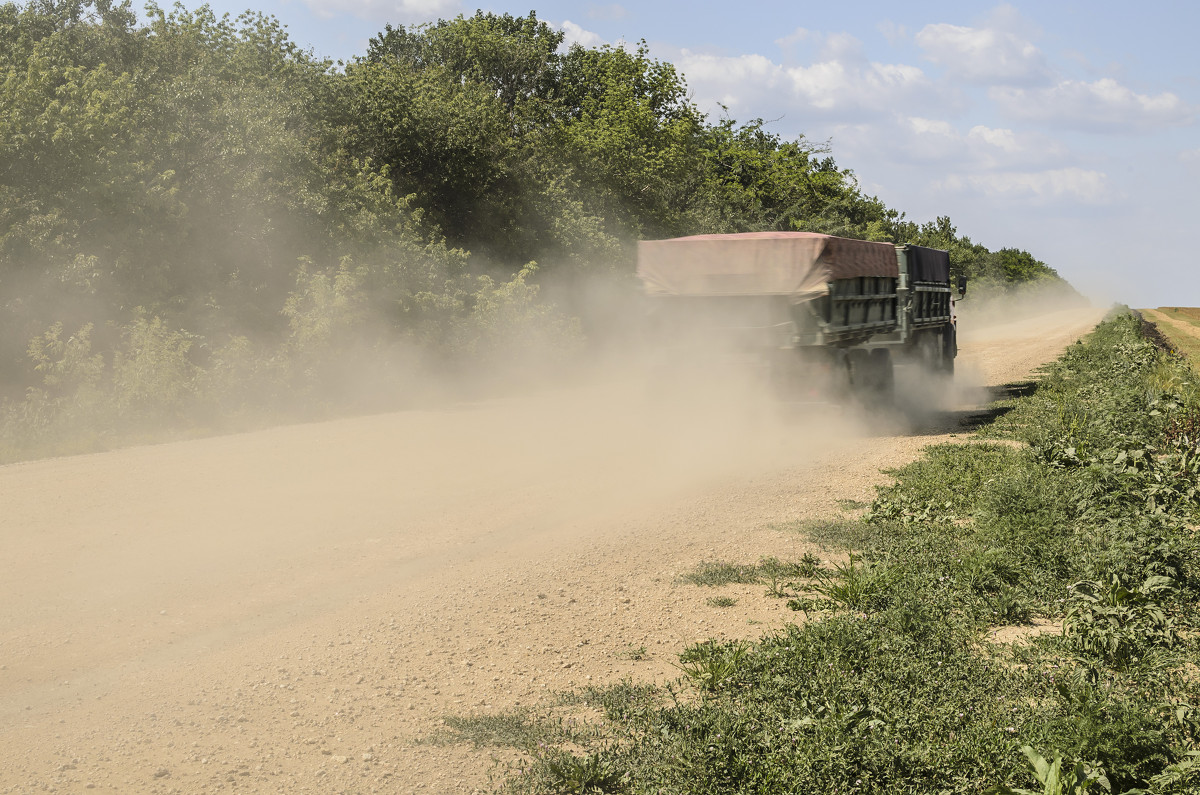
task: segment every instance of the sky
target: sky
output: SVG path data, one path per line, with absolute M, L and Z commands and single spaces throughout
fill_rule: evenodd
M 483 11 L 536 15 L 584 46 L 646 42 L 653 57 L 674 63 L 686 79 L 694 103 L 711 117 L 769 121 L 768 129 L 782 137 L 829 143 L 838 166 L 853 169 L 863 190 L 920 223 L 948 214 L 959 233 L 989 248 L 1023 248 L 1055 269 L 1100 306 L 1116 301 L 1138 307 L 1200 305 L 1200 246 L 1192 243 L 1200 209 L 1196 187 L 1200 180 L 1200 51 L 1196 44 L 1200 7 L 1194 0 L 1152 0 L 1140 3 L 1074 0 L 1002 3 L 936 0 L 712 3 L 664 2 L 589 3 L 579 0 L 467 3 L 453 0 L 232 0 L 213 0 L 214 11 L 236 14 L 248 8 L 278 17 L 299 45 L 336 61 L 364 54 L 367 40 L 388 25 L 409 25 Z

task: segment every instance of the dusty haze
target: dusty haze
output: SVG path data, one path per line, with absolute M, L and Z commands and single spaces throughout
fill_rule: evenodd
M 442 716 L 547 703 L 553 690 L 627 677 L 667 679 L 682 645 L 703 637 L 753 637 L 796 616 L 748 585 L 734 608 L 709 608 L 702 590 L 675 582 L 677 575 L 705 559 L 751 562 L 766 554 L 792 559 L 813 548 L 805 538 L 771 529 L 772 523 L 838 514 L 840 500 L 870 501 L 881 469 L 908 462 L 928 443 L 953 439 L 987 387 L 1022 379 L 1092 327 L 1103 313 L 1082 308 L 1001 325 L 962 329 L 959 388 L 939 405 L 918 391 L 908 400 L 926 412 L 867 422 L 853 410 L 782 408 L 729 377 L 692 397 L 659 393 L 625 373 L 498 399 L 0 467 L 0 524 L 7 574 L 0 583 L 0 726 L 6 751 L 0 763 L 0 792 L 109 790 L 123 792 L 302 791 L 467 792 L 488 787 L 491 751 L 425 742 Z M 642 645 L 648 658 L 632 661 L 624 651 Z

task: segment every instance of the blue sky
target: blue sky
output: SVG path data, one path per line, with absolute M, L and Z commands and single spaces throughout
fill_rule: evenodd
M 495 2 L 478 6 L 487 11 L 537 15 L 585 45 L 646 40 L 653 56 L 675 63 L 686 78 L 696 105 L 715 116 L 723 103 L 735 120 L 767 119 L 776 134 L 829 142 L 838 165 L 854 169 L 864 190 L 921 222 L 949 214 L 960 233 L 990 247 L 1022 247 L 1052 266 L 1098 303 L 1118 300 L 1135 306 L 1200 305 L 1200 245 L 1195 244 L 1200 176 L 1200 58 L 1194 40 L 1200 25 L 1200 3 L 1175 0 L 1134 4 L 1099 1 L 988 3 L 919 1 L 893 2 L 591 3 L 574 0 Z M 234 0 L 217 0 L 213 10 L 235 14 L 249 7 L 279 17 L 299 44 L 331 59 L 352 59 L 385 24 L 410 24 L 474 12 L 477 6 L 452 0 L 261 0 L 251 7 Z

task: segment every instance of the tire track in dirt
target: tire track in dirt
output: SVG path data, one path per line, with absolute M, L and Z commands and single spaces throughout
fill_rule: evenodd
M 667 680 L 682 645 L 706 637 L 754 637 L 795 617 L 758 585 L 722 589 L 739 600 L 735 608 L 709 608 L 705 591 L 675 580 L 701 560 L 753 561 L 766 554 L 793 559 L 811 548 L 805 538 L 770 528 L 774 522 L 837 515 L 840 500 L 870 501 L 882 469 L 902 464 L 958 431 L 948 414 L 901 435 L 865 432 L 852 418 L 831 414 L 809 422 L 780 422 L 759 408 L 729 420 L 724 412 L 645 411 L 638 392 L 619 385 L 583 388 L 439 411 L 408 412 L 0 467 L 0 530 L 8 575 L 0 584 L 0 792 L 112 790 L 122 792 L 469 792 L 482 789 L 512 754 L 426 742 L 443 715 L 543 704 L 555 690 L 620 679 Z M 962 332 L 960 382 L 993 385 L 1022 380 L 1093 326 L 1103 312 L 1077 310 Z M 644 659 L 630 660 L 629 649 L 645 646 Z

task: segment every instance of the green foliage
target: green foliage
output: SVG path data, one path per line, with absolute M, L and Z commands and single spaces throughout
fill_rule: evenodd
M 91 340 L 92 324 L 86 324 L 66 340 L 62 340 L 63 328 L 62 323 L 55 323 L 48 331 L 30 341 L 28 352 L 30 358 L 34 363 L 34 370 L 42 375 L 44 386 L 61 395 L 76 393 L 82 389 L 94 388 L 102 374 L 104 365 L 103 356 L 91 354 Z
M 470 18 L 460 17 L 410 29 L 387 25 L 384 32 L 370 41 L 365 62 L 392 60 L 417 68 L 430 64 L 445 69 L 455 83 L 473 82 L 488 87 L 510 113 L 516 114 L 524 102 L 551 95 L 556 85 L 554 65 L 555 55 L 565 36 L 538 19 L 533 11 L 528 17 L 514 17 L 509 14 L 497 15 L 480 11 Z
M 706 561 L 699 564 L 693 569 L 680 577 L 681 581 L 703 586 L 714 587 L 729 584 L 756 584 L 770 581 L 779 582 L 788 579 L 809 577 L 813 576 L 820 561 L 807 552 L 799 562 L 785 562 L 771 556 L 762 558 L 757 564 L 738 564 L 720 561 Z
M 296 274 L 296 288 L 286 299 L 281 313 L 288 319 L 291 343 L 299 351 L 308 353 L 328 348 L 339 334 L 353 328 L 365 310 L 364 269 L 354 268 L 349 260 L 343 260 L 335 272 L 310 271 L 311 262 L 303 262 Z
M 651 237 L 685 233 L 691 228 L 687 221 L 687 200 L 702 173 L 698 141 L 703 118 L 687 100 L 687 88 L 672 65 L 649 59 L 644 42 L 633 51 L 607 45 L 599 49 L 571 48 L 562 60 L 563 122 L 555 134 L 568 163 L 586 189 L 585 205 L 593 206 L 597 215 L 633 233 Z
M 713 587 L 734 583 L 743 584 L 750 584 L 760 582 L 760 575 L 757 565 L 736 564 L 718 561 L 700 563 L 691 571 L 681 576 L 682 581 L 704 586 Z
M 196 369 L 188 355 L 194 339 L 187 332 L 170 329 L 161 318 L 140 316 L 122 329 L 123 346 L 115 352 L 112 364 L 113 395 L 118 411 L 127 416 L 144 416 L 149 412 L 169 412 L 182 410 L 195 388 Z
M 599 753 L 580 756 L 552 747 L 539 755 L 531 768 L 530 775 L 538 791 L 558 793 L 586 795 L 590 793 L 614 793 L 623 792 L 626 775 L 608 755 Z
M 1167 615 L 1164 600 L 1174 592 L 1174 582 L 1166 576 L 1151 576 L 1135 589 L 1126 588 L 1116 574 L 1107 583 L 1081 582 L 1072 585 L 1063 628 L 1064 633 L 1082 653 L 1097 656 L 1114 669 L 1123 670 L 1147 656 L 1149 650 L 1155 647 L 1171 648 L 1180 640 L 1173 620 Z
M 703 691 L 713 692 L 721 689 L 738 670 L 750 651 L 750 645 L 742 640 L 720 645 L 712 641 L 707 641 L 687 648 L 680 656 L 680 668 L 688 679 Z
M 1160 773 L 1151 778 L 1152 791 L 1164 795 L 1182 795 L 1200 790 L 1200 751 L 1190 751 L 1182 761 L 1168 766 Z
M 458 345 L 462 350 L 483 354 L 483 358 L 523 356 L 529 364 L 544 366 L 556 359 L 568 357 L 577 352 L 581 336 L 578 320 L 565 316 L 553 306 L 538 300 L 539 286 L 528 283 L 537 266 L 531 263 L 506 281 L 498 284 L 488 276 L 478 276 L 475 293 L 472 297 L 467 338 L 459 340 Z
M 419 68 L 407 61 L 386 57 L 349 65 L 344 77 L 349 97 L 348 141 L 360 158 L 385 165 L 399 195 L 413 194 L 415 202 L 427 212 L 431 221 L 468 245 L 479 245 L 503 233 L 503 225 L 514 221 L 504 209 L 505 172 L 512 164 L 515 146 L 504 106 L 491 87 L 462 79 L 449 71 L 430 65 Z
M 634 720 L 651 712 L 658 706 L 659 690 L 655 685 L 646 683 L 636 683 L 629 679 L 624 680 L 604 686 L 588 686 L 575 693 L 567 694 L 563 701 L 568 704 L 581 703 L 602 710 L 607 720 L 620 723 L 624 723 Z
M 890 579 L 893 575 L 886 567 L 876 563 L 857 563 L 852 553 L 846 563 L 835 563 L 833 572 L 819 570 L 815 572 L 816 582 L 809 588 L 821 596 L 830 606 L 866 613 L 875 612 L 886 607 L 892 595 Z M 802 603 L 788 604 L 797 610 Z
M 444 720 L 446 726 L 452 734 L 448 739 L 471 742 L 475 747 L 490 746 L 504 746 L 520 748 L 531 751 L 546 743 L 559 742 L 569 736 L 564 730 L 560 722 L 536 715 L 526 708 L 492 715 L 459 716 L 447 715 Z
M 1111 786 L 1103 771 L 1087 766 L 1081 761 L 1074 764 L 1064 764 L 1062 755 L 1057 753 L 1052 761 L 1048 761 L 1027 745 L 1020 749 L 1029 761 L 1036 779 L 1043 787 L 1040 793 L 1024 789 L 1014 789 L 1001 785 L 987 791 L 996 795 L 1084 795 L 1101 790 L 1111 793 Z

